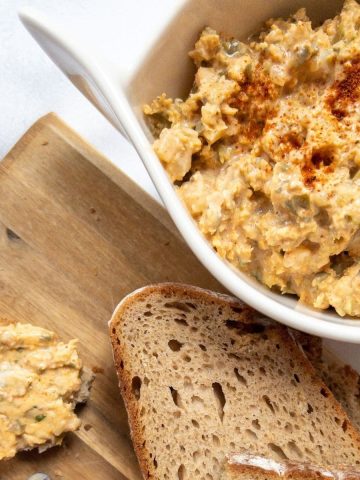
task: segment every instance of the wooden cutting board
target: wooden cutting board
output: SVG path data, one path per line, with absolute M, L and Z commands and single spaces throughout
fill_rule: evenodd
M 124 295 L 148 283 L 166 281 L 179 281 L 219 290 L 224 290 L 200 264 L 181 239 L 165 210 L 53 114 L 49 114 L 41 119 L 28 131 L 0 164 L 0 316 L 44 326 L 58 333 L 64 341 L 77 337 L 80 341 L 79 349 L 85 364 L 98 371 L 90 399 L 80 413 L 83 422 L 79 432 L 67 436 L 63 447 L 56 447 L 42 454 L 22 453 L 14 459 L 0 464 L 0 480 L 25 480 L 34 472 L 45 472 L 54 480 L 104 480 L 141 479 L 130 439 L 126 413 L 118 390 L 106 325 L 114 308 Z

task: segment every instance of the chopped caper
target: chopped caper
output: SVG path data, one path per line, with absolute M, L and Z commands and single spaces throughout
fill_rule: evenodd
M 36 422 L 40 422 L 46 418 L 46 415 L 42 414 L 37 415 L 35 416 L 35 420 Z
M 244 72 L 245 76 L 248 81 L 251 81 L 253 72 L 253 67 L 252 63 L 248 63 L 250 64 L 247 64 L 244 70 Z
M 232 56 L 239 52 L 239 47 L 241 43 L 239 40 L 235 39 L 232 39 L 224 43 L 224 49 L 226 53 L 228 56 Z
M 50 336 L 52 335 L 42 335 L 41 338 L 42 341 L 50 341 L 52 337 Z
M 310 48 L 308 45 L 304 45 L 299 48 L 298 48 L 296 53 L 297 57 L 297 60 L 299 64 L 303 64 L 304 63 L 311 57 L 312 53 Z
M 292 202 L 295 210 L 303 209 L 307 210 L 310 206 L 310 204 L 309 195 L 305 194 L 301 195 L 297 195 L 293 197 Z
M 319 281 L 323 281 L 324 280 L 328 277 L 328 273 L 324 272 L 319 272 L 315 274 L 315 279 Z
M 299 210 L 305 210 L 309 209 L 310 205 L 310 202 L 309 197 L 306 193 L 302 195 L 296 195 L 290 200 L 285 203 L 287 207 L 292 213 L 297 214 L 299 213 Z
M 340 23 L 337 29 L 336 34 L 335 34 L 333 42 L 335 43 L 339 41 L 344 37 L 345 33 L 344 26 L 341 24 Z

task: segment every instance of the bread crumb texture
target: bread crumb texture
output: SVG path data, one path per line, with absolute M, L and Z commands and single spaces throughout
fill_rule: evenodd
M 312 366 L 285 328 L 277 325 L 233 299 L 191 287 L 165 284 L 161 286 L 148 287 L 128 298 L 121 304 L 110 323 L 110 329 L 121 390 L 128 410 L 134 444 L 144 476 L 149 479 L 208 480 L 219 479 L 225 457 L 228 453 L 246 451 L 276 460 L 298 460 L 324 465 L 360 465 L 360 439 L 359 434 L 329 390 L 317 377 Z

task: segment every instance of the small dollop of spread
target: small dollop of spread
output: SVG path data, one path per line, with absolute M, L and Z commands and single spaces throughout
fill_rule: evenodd
M 77 340 L 72 340 L 67 343 L 59 342 L 54 333 L 46 329 L 28 324 L 16 323 L 6 324 L 0 323 L 0 460 L 14 456 L 17 451 L 46 445 L 51 446 L 61 443 L 62 437 L 65 432 L 74 431 L 80 426 L 80 420 L 74 412 L 75 398 L 81 387 L 82 363 L 76 350 Z

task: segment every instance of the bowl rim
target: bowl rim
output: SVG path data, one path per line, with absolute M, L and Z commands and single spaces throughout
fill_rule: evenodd
M 320 315 L 294 302 L 295 308 L 274 299 L 279 295 L 260 285 L 254 287 L 252 279 L 242 272 L 238 272 L 218 255 L 203 236 L 176 192 L 152 147 L 127 97 L 123 86 L 111 79 L 111 74 L 80 42 L 32 8 L 20 8 L 19 17 L 24 25 L 42 46 L 48 40 L 59 46 L 57 54 L 61 55 L 61 49 L 76 62 L 86 77 L 90 79 L 98 95 L 105 99 L 118 121 L 118 129 L 124 131 L 137 151 L 172 219 L 189 247 L 200 261 L 216 279 L 233 294 L 258 311 L 290 327 L 315 335 L 335 340 L 339 340 L 351 343 L 360 343 L 360 320 L 349 320 L 336 316 L 333 320 L 326 318 L 315 318 Z

